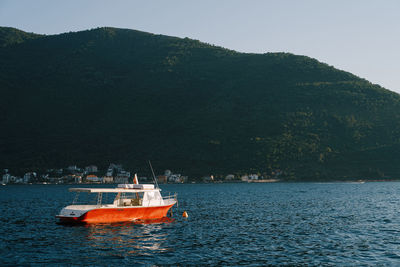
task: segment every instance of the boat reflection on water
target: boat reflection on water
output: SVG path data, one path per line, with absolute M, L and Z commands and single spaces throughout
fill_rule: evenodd
M 167 223 L 171 223 L 175 221 L 175 219 L 168 217 L 162 217 L 164 218 L 156 219 L 140 220 L 136 220 L 131 223 L 135 224 L 152 224 Z
M 129 222 L 106 224 L 90 224 L 82 226 L 87 230 L 87 245 L 103 251 L 108 251 L 107 254 L 113 257 L 125 257 L 129 255 L 142 256 L 154 255 L 154 253 L 163 253 L 172 251 L 172 248 L 167 246 L 168 231 L 163 231 L 169 224 L 175 221 L 175 219 L 166 217 L 160 219 L 133 221 L 135 222 Z

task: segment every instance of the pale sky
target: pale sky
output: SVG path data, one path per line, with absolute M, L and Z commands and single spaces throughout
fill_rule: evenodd
M 400 0 L 258 0 L 138 0 L 69 0 L 65 1 L 49 0 L 0 0 L 0 26 L 11 26 L 25 31 L 46 34 L 54 34 L 107 26 L 140 30 L 160 34 L 182 37 L 187 37 L 242 52 L 260 53 L 271 52 L 288 52 L 312 57 L 335 67 L 352 73 L 400 94 Z

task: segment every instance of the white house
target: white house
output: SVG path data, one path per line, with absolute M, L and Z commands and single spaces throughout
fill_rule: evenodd
M 257 174 L 250 174 L 248 177 L 249 180 L 258 180 L 258 178 L 259 178 Z
M 111 176 L 104 176 L 103 179 L 103 183 L 113 183 L 114 182 L 114 178 Z
M 173 174 L 169 176 L 168 176 L 167 180 L 169 181 L 167 182 L 179 183 L 181 182 L 181 178 L 180 180 L 181 174 Z

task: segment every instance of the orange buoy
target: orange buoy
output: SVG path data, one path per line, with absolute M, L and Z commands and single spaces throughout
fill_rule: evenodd
M 182 216 L 185 218 L 188 218 L 188 213 L 185 211 L 184 211 Z

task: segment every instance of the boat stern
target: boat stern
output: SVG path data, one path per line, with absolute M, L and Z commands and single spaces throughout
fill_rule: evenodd
M 60 214 L 55 216 L 59 221 L 61 223 L 77 223 L 82 222 L 84 215 L 91 209 L 86 208 L 76 205 L 69 205 L 71 206 L 64 207 L 60 212 Z

